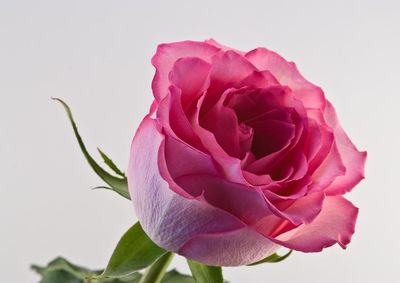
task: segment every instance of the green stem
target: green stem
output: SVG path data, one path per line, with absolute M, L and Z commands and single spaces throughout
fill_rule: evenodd
M 209 266 L 193 260 L 188 259 L 187 261 L 190 269 L 192 273 L 193 277 L 197 283 L 224 283 L 224 281 L 222 271 L 222 267 L 216 266 Z
M 147 268 L 141 279 L 139 283 L 160 283 L 165 274 L 166 270 L 168 266 L 172 260 L 174 255 L 173 253 L 168 252 L 158 259 L 157 261 Z

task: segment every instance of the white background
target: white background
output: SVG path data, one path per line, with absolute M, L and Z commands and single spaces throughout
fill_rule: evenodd
M 150 85 L 154 70 L 149 61 L 158 43 L 188 39 L 201 40 L 212 37 L 224 44 L 244 50 L 265 46 L 296 62 L 306 78 L 321 86 L 338 111 L 344 127 L 358 147 L 368 151 L 366 179 L 348 197 L 361 209 L 355 235 L 347 251 L 335 246 L 317 254 L 294 253 L 286 262 L 255 267 L 225 268 L 225 276 L 232 282 L 272 282 L 277 283 L 300 282 L 399 282 L 400 273 L 399 166 L 400 128 L 398 123 L 400 110 L 400 7 L 398 1 L 183 1 L 86 1 L 82 0 L 54 1 L 10 1 L 0 0 L 0 181 L 0 281 L 9 283 L 38 282 L 38 277 L 28 269 L 31 263 L 44 264 L 60 254 L 74 262 L 94 268 L 103 267 L 122 233 L 136 220 L 131 203 L 109 191 L 92 191 L 88 189 L 102 183 L 89 168 L 79 150 L 61 106 L 50 100 L 51 96 L 61 97 L 71 105 L 82 133 L 92 154 L 98 145 L 122 167 L 127 165 L 130 142 L 141 118 L 147 111 L 152 99 Z M 173 264 L 183 271 L 187 270 L 184 259 L 178 258 Z

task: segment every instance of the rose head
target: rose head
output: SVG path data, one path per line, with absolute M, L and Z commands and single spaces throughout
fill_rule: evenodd
M 336 243 L 344 248 L 350 241 L 354 230 L 358 209 L 341 196 L 349 191 L 363 178 L 366 153 L 358 151 L 341 127 L 331 104 L 326 99 L 322 90 L 302 77 L 295 65 L 273 52 L 260 47 L 247 53 L 231 49 L 210 40 L 205 42 L 187 41 L 160 45 L 151 61 L 157 70 L 152 85 L 155 99 L 148 114 L 143 120 L 133 140 L 128 173 L 129 188 L 138 218 L 149 237 L 163 248 L 210 265 L 234 266 L 252 263 L 269 255 L 281 246 L 304 252 L 317 252 Z

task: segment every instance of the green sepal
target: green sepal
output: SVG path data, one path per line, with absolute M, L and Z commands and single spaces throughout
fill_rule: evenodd
M 252 266 L 264 263 L 275 263 L 280 262 L 284 260 L 291 255 L 291 254 L 293 250 L 288 251 L 285 255 L 281 256 L 276 253 L 273 254 L 261 260 L 254 263 L 248 265 L 248 266 Z
M 87 150 L 85 145 L 79 133 L 71 111 L 68 105 L 62 100 L 58 98 L 51 98 L 58 101 L 63 105 L 73 129 L 74 133 L 79 145 L 82 152 L 89 164 L 96 174 L 116 192 L 125 198 L 130 199 L 127 182 L 127 178 L 124 176 L 118 177 L 112 175 L 103 169 L 91 156 Z M 120 176 L 119 172 L 123 174 L 107 156 L 99 150 L 106 164 L 115 172 Z
M 222 272 L 222 268 L 217 266 L 209 266 L 193 260 L 187 260 L 190 269 L 192 273 L 193 277 L 197 283 L 224 283 L 223 275 Z
M 115 164 L 100 148 L 97 148 L 99 153 L 103 159 L 103 160 L 108 166 L 114 172 L 118 175 L 124 178 L 125 178 L 125 175 Z
M 122 237 L 118 243 L 105 270 L 100 277 L 106 277 L 117 278 L 124 277 L 134 272 L 149 266 L 159 258 L 164 255 L 167 251 L 156 245 L 144 232 L 139 222 L 138 222 L 130 228 Z

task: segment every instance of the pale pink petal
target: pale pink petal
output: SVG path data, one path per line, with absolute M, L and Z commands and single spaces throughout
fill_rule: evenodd
M 323 208 L 319 215 L 309 224 L 303 224 L 296 228 L 281 234 L 274 239 L 270 238 L 275 242 L 291 249 L 306 252 L 318 252 L 325 248 L 337 243 L 344 248 L 350 243 L 352 235 L 353 235 L 358 212 L 358 208 L 354 207 L 352 203 L 340 196 L 331 196 L 325 198 Z
M 244 228 L 244 224 L 231 215 L 219 209 L 197 200 L 185 198 L 171 191 L 168 184 L 161 176 L 158 169 L 158 149 L 164 138 L 156 122 L 147 116 L 142 122 L 138 130 L 132 143 L 130 160 L 127 174 L 130 194 L 132 198 L 137 216 L 144 230 L 153 241 L 162 247 L 170 251 L 177 252 L 188 241 L 197 235 L 204 233 L 223 233 Z
M 248 227 L 231 232 L 220 234 L 200 234 L 189 241 L 180 249 L 178 253 L 186 257 L 198 260 L 208 265 L 221 266 L 233 266 L 246 265 L 257 261 L 268 256 L 277 250 L 280 246 L 269 240 Z
M 170 84 L 168 76 L 174 64 L 178 59 L 188 57 L 197 57 L 207 62 L 210 62 L 212 58 L 220 49 L 212 45 L 202 42 L 186 41 L 159 45 L 155 54 L 152 59 L 152 64 L 156 69 L 156 73 L 153 79 L 152 86 L 154 96 L 159 101 L 168 94 L 168 88 Z

